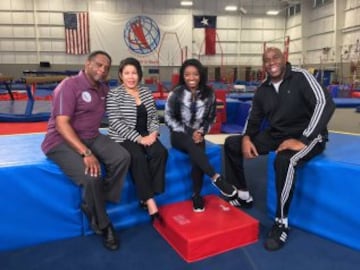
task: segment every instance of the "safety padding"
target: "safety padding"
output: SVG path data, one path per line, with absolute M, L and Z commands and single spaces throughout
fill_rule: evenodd
M 73 184 L 62 172 L 58 166 L 51 161 L 42 153 L 40 146 L 45 133 L 9 136 L 0 136 L 0 214 L 1 218 L 0 227 L 0 250 L 9 250 L 56 240 L 79 236 L 92 233 L 89 228 L 86 218 L 80 209 L 81 199 L 81 188 Z M 162 126 L 160 139 L 169 150 L 169 157 L 166 172 L 166 192 L 156 198 L 160 205 L 187 199 L 191 196 L 190 162 L 188 156 L 170 147 L 168 130 Z M 132 180 L 128 174 L 122 194 L 122 199 L 120 203 L 107 205 L 107 211 L 117 229 L 137 224 L 141 222 L 150 221 L 147 213 L 140 209 Z M 218 172 L 221 168 L 221 147 L 207 142 L 206 154 Z M 205 179 L 203 193 L 206 194 L 219 192 L 212 185 L 209 179 Z
M 335 104 L 337 108 L 357 108 L 355 107 L 360 106 L 360 99 L 358 98 L 333 98 Z
M 253 243 L 258 240 L 259 228 L 259 222 L 242 211 L 232 206 L 227 202 L 215 195 L 209 195 L 204 197 L 205 203 L 205 211 L 200 213 L 192 211 L 192 204 L 191 200 L 181 202 L 167 205 L 160 208 L 160 213 L 164 220 L 163 223 L 155 222 L 154 227 L 184 260 L 188 262 L 193 262 Z
M 224 133 L 240 133 L 242 132 L 246 122 L 249 112 L 251 105 L 251 101 L 242 101 L 235 99 L 231 98 L 227 98 L 226 105 L 227 103 L 227 119 L 226 123 L 223 124 L 221 130 Z
M 40 149 L 40 144 L 44 136 L 43 134 L 32 135 L 0 136 L 0 214 L 1 218 L 0 227 L 0 250 L 8 250 L 37 244 L 50 241 L 78 236 L 82 234 L 82 215 L 79 208 L 80 202 L 80 189 L 69 181 L 54 163 L 47 160 Z
M 299 169 L 297 175 L 293 200 L 290 207 L 289 220 L 290 225 L 295 226 L 353 248 L 360 250 L 360 216 L 359 199 L 360 183 L 359 179 L 360 171 L 360 136 L 331 133 L 328 145 L 325 152 L 311 160 Z M 270 216 L 274 218 L 276 206 L 275 178 L 273 164 L 276 155 L 272 153 L 269 155 L 268 166 L 267 205 Z
M 165 192 L 155 198 L 159 206 L 175 202 L 183 201 L 191 198 L 192 192 L 192 181 L 190 175 L 191 166 L 189 156 L 171 147 L 168 138 L 169 135 L 167 129 L 163 128 L 161 131 L 160 139 L 168 150 L 168 158 L 165 179 L 166 177 Z M 107 208 L 110 218 L 113 222 L 115 227 L 119 229 L 124 228 L 143 222 L 149 222 L 149 216 L 146 211 L 142 210 L 139 206 L 139 200 L 136 194 L 136 190 L 129 173 L 121 195 L 122 198 L 120 204 L 108 204 Z M 210 162 L 219 173 L 221 170 L 221 147 L 211 143 L 207 142 L 206 152 Z M 205 176 L 202 192 L 203 195 L 212 194 L 219 194 L 218 190 L 212 185 L 209 177 Z M 88 222 L 85 216 L 83 216 L 84 226 L 84 234 L 91 234 L 93 233 L 89 227 Z

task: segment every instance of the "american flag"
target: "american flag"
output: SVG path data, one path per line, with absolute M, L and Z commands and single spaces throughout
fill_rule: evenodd
M 90 49 L 89 42 L 89 17 L 87 12 L 76 12 L 78 13 L 65 12 L 64 15 L 65 37 L 66 51 L 67 54 L 73 54 L 78 55 L 85 54 L 89 53 Z

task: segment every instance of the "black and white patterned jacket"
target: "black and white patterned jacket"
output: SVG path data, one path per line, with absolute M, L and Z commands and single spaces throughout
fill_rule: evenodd
M 122 84 L 118 87 L 110 90 L 107 96 L 106 109 L 109 122 L 109 136 L 117 142 L 121 142 L 128 140 L 136 142 L 140 134 L 135 130 L 137 119 L 137 110 L 135 100 L 131 95 L 129 95 Z M 154 100 L 152 93 L 147 87 L 139 86 L 139 96 L 147 111 L 147 129 L 150 134 L 155 131 L 159 132 L 159 122 Z
M 214 91 L 210 88 L 205 89 L 210 92 L 204 99 L 198 89 L 193 96 L 191 91 L 182 86 L 177 86 L 169 95 L 165 107 L 165 122 L 171 131 L 188 133 L 190 136 L 196 130 L 201 130 L 205 135 L 210 129 L 212 124 L 214 123 L 216 115 L 216 100 Z

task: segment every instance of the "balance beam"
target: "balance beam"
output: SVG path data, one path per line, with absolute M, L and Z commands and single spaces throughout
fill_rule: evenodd
M 50 83 L 59 82 L 63 80 L 63 79 L 67 77 L 68 76 L 62 75 L 58 75 L 54 76 L 31 76 L 25 77 L 25 83 L 29 85 L 32 85 L 42 83 Z

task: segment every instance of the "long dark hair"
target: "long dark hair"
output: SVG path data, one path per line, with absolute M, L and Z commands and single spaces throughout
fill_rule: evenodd
M 199 60 L 192 58 L 193 59 L 189 59 L 185 60 L 180 69 L 179 81 L 178 85 L 186 86 L 184 85 L 186 85 L 184 78 L 184 73 L 185 69 L 189 66 L 194 66 L 197 70 L 199 72 L 200 78 L 199 84 L 199 88 L 201 95 L 202 98 L 205 98 L 209 96 L 209 94 L 213 92 L 212 88 L 207 85 L 207 76 L 206 71 L 204 67 Z

